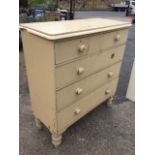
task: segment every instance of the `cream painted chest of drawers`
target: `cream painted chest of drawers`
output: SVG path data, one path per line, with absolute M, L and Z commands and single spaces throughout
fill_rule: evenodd
M 42 123 L 48 128 L 52 135 L 52 143 L 57 147 L 61 142 L 62 134 L 67 128 L 104 101 L 106 101 L 110 105 L 116 90 L 120 71 L 121 64 L 123 57 L 125 45 L 127 39 L 128 29 L 131 25 L 130 23 L 120 21 L 96 18 L 97 19 L 88 19 L 69 21 L 46 22 L 38 23 L 21 24 L 20 27 L 22 34 L 23 43 L 27 74 L 30 92 L 32 107 L 37 126 L 41 127 Z

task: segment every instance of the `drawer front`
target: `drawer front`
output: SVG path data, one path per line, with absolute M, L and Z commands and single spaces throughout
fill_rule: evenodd
M 106 83 L 110 82 L 110 81 L 119 76 L 120 68 L 121 66 L 121 62 L 119 62 L 119 63 L 99 72 L 81 80 L 80 81 L 66 87 L 58 91 L 57 91 L 56 95 L 57 101 L 57 110 L 59 111 L 72 104 L 78 100 L 82 98 L 87 94 L 93 91 Z
M 86 54 L 94 52 L 99 50 L 99 42 L 100 38 L 99 35 L 97 35 L 95 36 L 82 38 L 73 40 L 69 40 L 65 41 L 66 40 L 56 42 L 55 44 L 55 48 L 56 64 L 57 64 L 70 60 L 86 55 Z
M 128 29 L 126 29 L 122 30 L 116 31 L 101 35 L 101 40 L 100 38 L 101 43 L 101 47 L 102 51 L 104 49 L 106 49 L 112 46 L 116 46 L 122 44 L 126 42 L 128 34 Z
M 68 127 L 79 119 L 94 108 L 98 105 L 103 101 L 104 101 L 109 98 L 109 97 L 114 95 L 117 87 L 118 79 L 116 79 L 114 80 L 108 84 L 104 85 L 104 86 L 99 88 L 93 92 L 83 98 L 75 103 L 61 111 L 57 114 L 58 125 L 58 129 L 60 133 L 63 130 Z M 107 92 L 108 89 L 109 94 L 105 93 Z
M 98 54 L 87 57 L 88 58 L 81 59 L 65 65 L 64 66 L 60 66 L 56 68 L 56 86 L 57 90 L 66 86 L 87 76 L 92 74 L 102 69 L 122 60 L 125 46 L 120 46 L 114 49 L 108 50 L 105 52 L 98 52 Z
M 75 39 L 63 40 L 55 42 L 55 54 L 56 64 L 57 64 L 70 60 L 75 59 L 82 56 L 86 55 L 90 53 L 95 53 L 95 52 L 100 50 L 105 49 L 118 45 L 125 43 L 126 41 L 128 31 L 127 29 L 123 29 L 123 30 L 116 31 L 102 34 L 94 35 L 95 36 L 84 37 L 79 39 Z

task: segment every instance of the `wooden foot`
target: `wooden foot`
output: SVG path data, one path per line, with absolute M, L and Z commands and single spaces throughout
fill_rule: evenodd
M 107 101 L 107 107 L 112 107 L 113 97 L 110 97 Z
M 43 125 L 41 121 L 39 119 L 35 118 L 36 127 L 39 129 L 42 129 Z
M 56 147 L 57 147 L 61 144 L 62 140 L 62 135 L 58 135 L 52 134 L 51 139 L 52 137 L 52 144 Z

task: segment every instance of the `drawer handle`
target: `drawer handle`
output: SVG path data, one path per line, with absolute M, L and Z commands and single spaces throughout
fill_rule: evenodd
M 81 110 L 78 108 L 76 108 L 75 111 L 75 115 L 76 115 L 80 114 Z
M 112 59 L 116 56 L 115 55 L 113 52 L 111 55 L 111 59 Z
M 79 46 L 79 53 L 82 53 L 86 51 L 87 49 L 86 45 L 83 44 Z
M 83 73 L 84 72 L 84 68 L 83 67 L 79 67 L 77 73 L 79 75 Z
M 108 88 L 105 92 L 106 95 L 110 94 L 110 92 L 111 92 Z
M 76 94 L 79 95 L 83 92 L 83 89 L 79 88 L 76 89 Z
M 108 75 L 109 78 L 113 76 L 113 72 L 109 72 Z
M 121 37 L 118 33 L 115 37 L 115 41 L 119 41 Z

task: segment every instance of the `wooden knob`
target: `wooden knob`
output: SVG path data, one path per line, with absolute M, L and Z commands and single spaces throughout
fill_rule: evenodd
M 75 109 L 75 113 L 76 115 L 80 114 L 81 110 L 78 108 Z
M 83 73 L 84 72 L 84 68 L 83 67 L 79 67 L 77 72 L 78 74 L 79 75 Z
M 76 89 L 76 94 L 79 95 L 83 92 L 83 89 L 79 88 Z
M 109 78 L 113 76 L 113 72 L 109 72 L 108 75 Z
M 111 59 L 113 59 L 115 57 L 115 53 L 112 53 L 111 55 Z
M 121 37 L 118 33 L 115 37 L 115 41 L 119 41 Z
M 79 52 L 82 53 L 86 51 L 87 49 L 86 45 L 83 44 L 79 46 Z
M 110 94 L 111 91 L 108 89 L 105 91 L 105 94 Z

